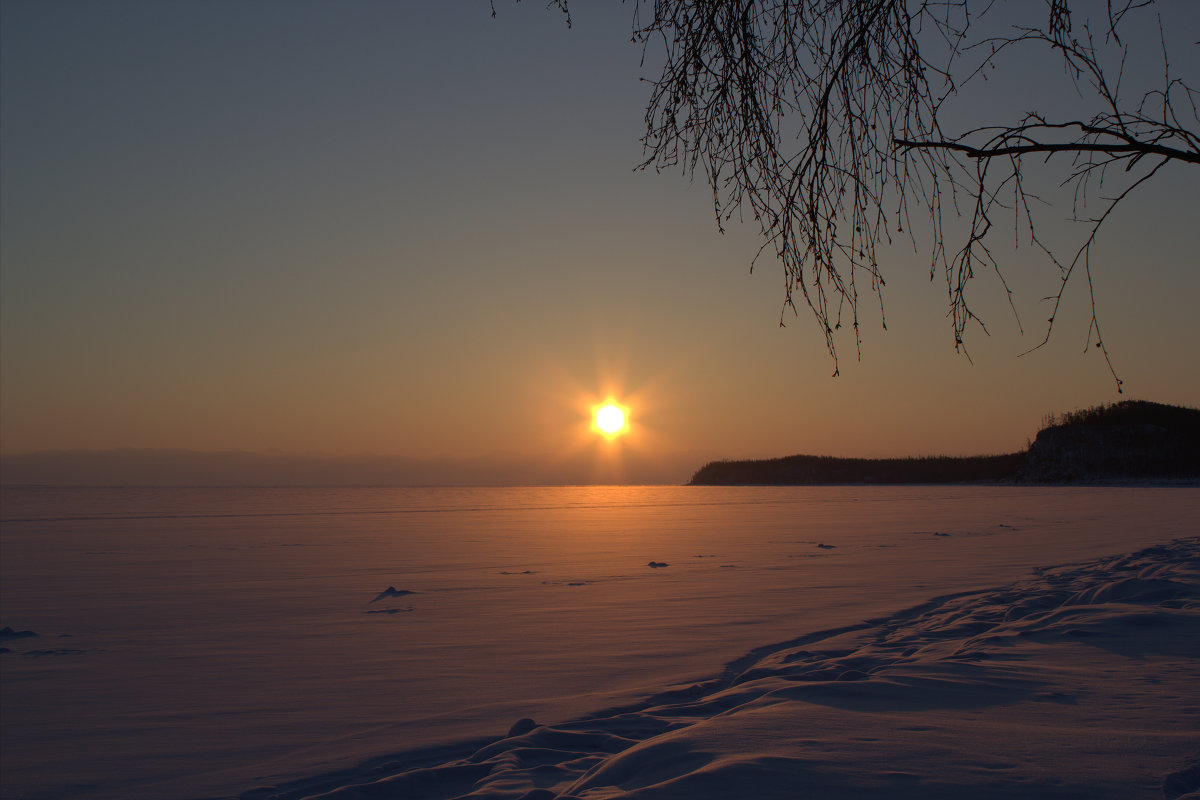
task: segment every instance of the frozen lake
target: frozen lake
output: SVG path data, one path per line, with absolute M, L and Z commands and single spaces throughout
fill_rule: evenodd
M 1052 488 L 967 486 L 963 487 L 617 487 L 462 489 L 4 489 L 0 562 L 0 626 L 38 634 L 0 642 L 4 798 L 214 798 L 354 764 L 374 756 L 467 739 L 496 739 L 521 717 L 558 722 L 711 676 L 755 648 L 912 607 L 935 597 L 1029 578 L 1032 570 L 1136 550 L 1198 533 L 1200 488 Z

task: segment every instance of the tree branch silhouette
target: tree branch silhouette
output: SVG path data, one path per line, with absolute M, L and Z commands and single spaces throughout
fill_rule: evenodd
M 701 173 L 712 191 L 713 212 L 720 231 L 735 217 L 758 224 L 763 243 L 750 268 L 769 252 L 782 267 L 785 291 L 780 324 L 803 303 L 815 318 L 838 375 L 838 329 L 850 326 L 859 358 L 862 352 L 860 302 L 873 295 L 885 329 L 881 249 L 903 235 L 917 248 L 916 227 L 928 224 L 931 280 L 940 272 L 945 280 L 955 349 L 966 354 L 966 328 L 988 329 L 972 307 L 967 291 L 980 269 L 996 274 L 1016 315 L 1012 292 L 990 247 L 998 214 L 1007 213 L 1058 272 L 1061 281 L 1042 343 L 1049 341 L 1068 283 L 1082 266 L 1093 312 L 1087 338 L 1103 351 L 1119 393 L 1121 384 L 1100 333 L 1090 260 L 1092 246 L 1119 204 L 1167 166 L 1200 165 L 1200 122 L 1196 91 L 1170 65 L 1160 15 L 1180 8 L 1152 0 L 1115 0 L 1083 6 L 1084 16 L 1075 16 L 1070 0 L 1002 6 L 990 0 L 631 0 L 634 41 L 642 45 L 643 62 L 662 69 L 649 83 L 641 168 Z M 1075 89 L 1072 105 L 1091 106 L 1087 114 L 1058 119 L 1036 111 L 953 134 L 946 105 L 1031 51 L 1056 55 Z M 1084 242 L 1070 258 L 1060 259 L 1039 232 L 1038 198 L 1027 179 L 1057 171 L 1060 186 L 1072 190 L 1071 221 L 1087 226 Z M 1134 41 L 1126 34 L 1141 24 L 1139 63 L 1146 63 L 1145 25 L 1156 21 L 1163 68 L 1161 84 L 1139 94 L 1122 88 Z M 1085 214 L 1089 200 L 1105 203 L 1098 217 Z M 568 14 L 566 0 L 553 0 L 549 4 Z M 1018 25 L 1001 18 L 1016 13 Z

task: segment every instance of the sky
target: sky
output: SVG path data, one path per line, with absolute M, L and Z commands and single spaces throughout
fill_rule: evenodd
M 1103 232 L 1093 264 L 1098 313 L 1125 395 L 1119 395 L 1101 353 L 1086 348 L 1089 307 L 1085 284 L 1072 285 L 1050 343 L 1033 353 L 1056 280 L 1028 245 L 1003 256 L 1021 326 L 995 280 L 983 275 L 973 292 L 991 333 L 969 332 L 970 359 L 955 352 L 942 279 L 929 281 L 928 255 L 900 246 L 884 251 L 886 332 L 867 302 L 861 360 L 843 339 L 838 378 L 813 320 L 781 314 L 783 275 L 768 257 L 749 270 L 759 244 L 752 224 L 716 230 L 708 185 L 678 172 L 639 171 L 643 115 L 653 69 L 630 39 L 632 8 L 616 2 L 576 3 L 572 25 L 539 2 L 460 2 L 82 2 L 6 0 L 0 6 L 0 334 L 0 451 L 7 455 L 52 451 L 183 450 L 264 454 L 273 458 L 400 458 L 441 464 L 438 480 L 454 481 L 456 465 L 470 464 L 472 482 L 521 481 L 521 464 L 556 465 L 605 464 L 603 480 L 683 480 L 706 460 L 809 453 L 861 457 L 1008 452 L 1022 448 L 1047 414 L 1128 398 L 1200 406 L 1198 291 L 1195 167 L 1179 167 L 1125 203 Z M 1018 106 L 1062 92 L 1029 64 L 986 90 Z M 609 397 L 629 407 L 629 434 L 609 442 L 590 429 L 590 410 Z M 1176 68 L 1196 76 L 1197 47 L 1171 51 Z M 1164 2 L 1195 31 L 1197 7 Z M 981 97 L 964 105 L 964 120 L 989 101 Z M 588 480 L 565 466 L 560 480 Z

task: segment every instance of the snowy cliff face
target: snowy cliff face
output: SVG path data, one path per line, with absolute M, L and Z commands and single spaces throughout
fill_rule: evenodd
M 1200 448 L 1194 434 L 1148 423 L 1117 425 L 1063 425 L 1042 429 L 1029 449 L 1021 479 L 1031 482 L 1086 482 L 1097 480 L 1158 478 L 1178 479 L 1200 477 Z

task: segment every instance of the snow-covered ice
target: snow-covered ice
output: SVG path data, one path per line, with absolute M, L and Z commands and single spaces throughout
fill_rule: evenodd
M 1180 797 L 1198 789 L 1200 740 L 1200 490 L 1185 488 L 892 487 L 868 488 L 593 487 L 589 488 L 394 490 L 5 490 L 0 625 L 38 636 L 5 638 L 2 685 L 4 798 L 288 797 L 507 798 L 929 797 Z

